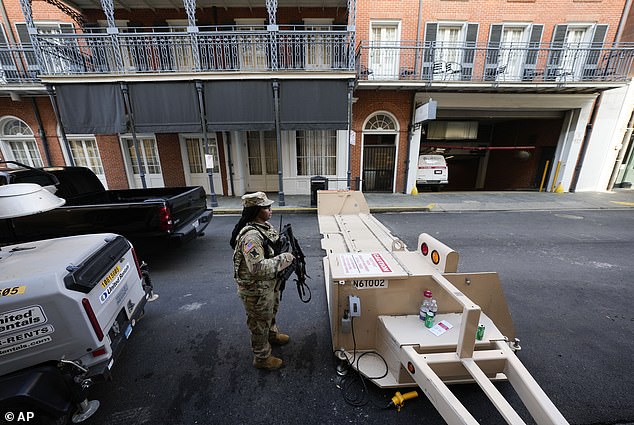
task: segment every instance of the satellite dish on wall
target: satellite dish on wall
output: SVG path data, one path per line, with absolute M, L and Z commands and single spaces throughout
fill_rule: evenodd
M 17 183 L 0 186 L 0 219 L 5 219 L 31 215 L 51 210 L 65 204 L 65 200 L 56 196 L 39 185 L 31 183 Z

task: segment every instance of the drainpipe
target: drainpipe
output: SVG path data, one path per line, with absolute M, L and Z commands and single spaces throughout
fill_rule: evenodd
M 354 85 L 354 80 L 350 80 L 348 83 L 348 98 L 347 96 L 348 104 L 348 118 L 347 151 L 347 178 L 346 182 L 347 186 L 347 190 L 351 190 L 351 144 L 352 122 L 352 105 Z M 360 190 L 358 186 L 355 190 Z
M 615 162 L 615 165 L 608 183 L 607 190 L 609 191 L 613 189 L 615 182 L 619 173 L 619 169 L 622 163 L 626 152 L 631 142 L 631 138 L 634 128 L 634 111 L 631 115 L 620 149 Z
M 130 130 L 132 135 L 134 151 L 137 158 L 137 162 L 139 170 L 139 174 L 143 189 L 147 188 L 144 169 L 139 149 L 135 126 L 134 116 L 131 105 L 129 94 L 129 89 L 126 83 L 120 82 L 120 87 L 123 94 L 124 98 L 125 105 L 128 111 Z
M 422 12 L 423 0 L 419 0 L 418 16 L 416 41 L 415 54 L 414 75 L 416 75 L 416 71 L 418 70 L 419 56 L 421 52 L 418 47 L 420 40 L 421 32 L 422 16 Z
M 278 164 L 278 206 L 285 206 L 285 200 L 283 186 L 283 177 L 282 154 L 280 119 L 280 98 L 279 91 L 280 85 L 278 80 L 274 80 L 272 83 L 273 87 L 274 95 L 275 126 L 276 130 L 277 154 Z
M 575 192 L 579 177 L 580 172 L 584 161 L 590 138 L 592 134 L 593 128 L 595 124 L 596 118 L 602 99 L 603 93 L 601 93 L 595 102 L 589 121 L 587 125 L 585 134 L 574 172 L 569 188 L 569 192 Z
M 196 81 L 195 84 L 198 96 L 198 102 L 201 126 L 205 150 L 205 159 L 206 169 L 208 176 L 210 191 L 211 200 L 210 202 L 212 207 L 217 207 L 218 205 L 213 179 L 213 168 L 209 167 L 207 159 L 209 158 L 210 154 L 207 129 L 206 126 L 206 120 L 204 110 L 203 89 L 203 85 L 201 81 Z
M 51 159 L 50 151 L 50 147 L 47 138 L 42 121 L 38 106 L 34 97 L 31 97 L 33 109 L 38 126 L 38 132 L 43 144 L 44 148 L 45 155 L 48 166 L 53 166 Z M 69 151 L 69 156 L 73 156 L 72 155 Z
M 408 179 L 409 175 L 410 152 L 411 146 L 415 132 L 414 125 L 416 109 L 416 102 L 415 100 L 416 96 L 416 92 L 413 92 L 411 97 L 412 113 L 411 119 L 411 123 L 409 127 L 407 144 L 406 157 L 404 164 L 405 169 L 404 176 L 404 186 L 403 193 L 407 194 Z
M 229 170 L 229 177 L 231 193 L 232 196 L 235 196 L 234 184 L 233 173 L 233 162 L 231 150 L 231 137 L 229 132 L 223 132 L 223 139 L 226 141 L 227 147 L 228 166 Z
M 59 110 L 58 104 L 53 86 L 47 83 L 46 89 L 50 99 L 57 122 L 59 123 L 60 133 L 62 139 L 62 143 L 67 151 L 68 155 L 69 162 L 72 167 L 76 165 L 67 139 L 64 127 Z
M 625 25 L 626 21 L 627 21 L 631 5 L 632 0 L 627 0 L 623 10 L 623 12 L 619 22 L 619 27 L 618 25 L 617 33 L 615 36 L 615 42 L 619 44 Z

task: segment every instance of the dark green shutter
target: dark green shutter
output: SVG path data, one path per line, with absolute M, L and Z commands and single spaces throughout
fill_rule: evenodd
M 503 24 L 495 24 L 490 26 L 490 31 L 486 54 L 484 79 L 487 81 L 491 80 L 495 80 L 495 73 L 498 66 L 500 44 L 503 28 Z
M 461 67 L 461 79 L 467 81 L 471 80 L 473 71 L 473 66 L 477 42 L 479 24 L 473 23 L 467 24 L 465 42 L 465 48 L 463 51 L 463 57 Z
M 596 24 L 591 44 L 583 70 L 582 75 L 582 80 L 589 80 L 593 79 L 597 72 L 599 61 L 604 43 L 605 37 L 608 29 L 608 25 L 602 24 L 597 26 Z
M 551 80 L 556 78 L 557 72 L 563 56 L 563 48 L 567 31 L 567 25 L 556 25 L 554 30 L 547 62 L 546 78 Z
M 522 76 L 523 80 L 533 80 L 537 74 L 536 69 L 536 65 L 538 60 L 540 45 L 541 47 L 541 40 L 544 26 L 541 24 L 535 24 L 537 25 L 532 25 L 527 54 L 526 53 L 525 61 L 522 72 Z
M 433 22 L 428 22 L 425 28 L 425 32 L 423 58 L 421 78 L 431 80 L 433 76 L 432 71 L 433 64 L 434 58 L 434 49 L 437 37 L 438 24 Z

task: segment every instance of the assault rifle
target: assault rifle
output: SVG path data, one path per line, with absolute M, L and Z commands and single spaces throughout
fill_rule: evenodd
M 311 300 L 312 296 L 310 288 L 306 283 L 306 277 L 311 278 L 306 273 L 306 266 L 304 254 L 298 242 L 293 233 L 291 224 L 286 224 L 282 229 L 282 217 L 280 217 L 280 227 L 279 238 L 276 251 L 276 255 L 285 252 L 289 252 L 295 257 L 290 266 L 279 272 L 277 277 L 281 281 L 280 288 L 280 299 L 287 283 L 286 282 L 294 272 L 296 276 L 295 280 L 299 297 L 302 302 L 307 303 Z

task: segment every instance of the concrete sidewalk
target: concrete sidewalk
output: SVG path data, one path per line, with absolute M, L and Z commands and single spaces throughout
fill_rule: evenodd
M 464 212 L 487 211 L 517 211 L 611 209 L 634 209 L 634 190 L 627 189 L 608 192 L 593 192 L 559 193 L 519 191 L 495 192 L 448 192 L 432 193 L 424 192 L 417 195 L 408 195 L 400 193 L 364 193 L 365 198 L 372 212 Z M 273 206 L 278 213 L 316 213 L 316 207 L 310 206 L 310 195 L 285 195 L 285 207 L 278 206 L 278 193 L 267 193 L 269 197 L 277 202 Z M 240 197 L 217 196 L 218 207 L 214 207 L 214 214 L 240 214 L 242 209 Z

